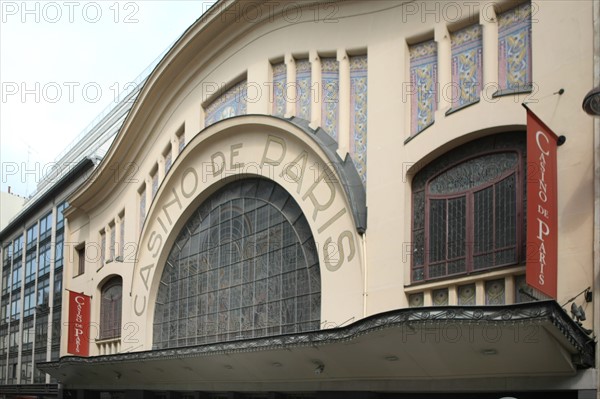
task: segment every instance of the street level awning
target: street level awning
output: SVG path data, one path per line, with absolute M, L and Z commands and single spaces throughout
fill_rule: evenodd
M 535 387 L 535 378 L 553 382 L 574 379 L 584 369 L 593 367 L 595 343 L 555 301 L 542 301 L 515 305 L 462 307 L 454 306 L 400 309 L 371 316 L 344 327 L 325 329 L 319 331 L 178 348 L 83 358 L 68 356 L 54 362 L 38 363 L 38 368 L 58 379 L 68 389 L 126 390 L 131 389 L 221 391 L 307 391 L 352 389 L 391 391 L 435 386 L 435 381 L 445 381 L 444 386 L 466 389 L 459 381 L 470 381 L 469 386 L 484 389 L 506 388 L 511 378 L 526 378 L 528 386 Z

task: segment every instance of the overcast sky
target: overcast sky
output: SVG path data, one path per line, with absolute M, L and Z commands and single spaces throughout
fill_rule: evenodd
M 129 82 L 133 81 L 201 15 L 214 2 L 209 0 L 141 1 L 12 1 L 0 0 L 0 79 L 1 87 L 0 110 L 0 191 L 6 191 L 11 185 L 11 191 L 23 196 L 31 195 L 47 167 L 66 146 L 106 107 L 115 101 L 115 97 Z

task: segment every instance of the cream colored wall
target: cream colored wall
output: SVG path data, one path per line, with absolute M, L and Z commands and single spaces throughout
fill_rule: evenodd
M 9 222 L 22 208 L 25 203 L 25 198 L 10 193 L 4 192 L 0 192 L 0 232 Z
M 562 303 L 592 283 L 592 229 L 593 203 L 592 180 L 592 120 L 581 111 L 581 100 L 592 84 L 592 4 L 587 1 L 535 2 L 532 27 L 534 92 L 529 95 L 516 95 L 492 99 L 489 91 L 479 103 L 445 117 L 448 104 L 442 101 L 433 125 L 405 144 L 409 134 L 410 103 L 405 84 L 409 82 L 407 42 L 433 36 L 442 46 L 448 41 L 447 30 L 469 18 L 484 24 L 484 82 L 493 84 L 497 70 L 497 39 L 494 22 L 487 19 L 493 4 L 504 4 L 508 2 L 459 2 L 461 19 L 448 22 L 444 10 L 425 12 L 443 6 L 443 2 L 414 2 L 371 1 L 334 3 L 334 8 L 320 7 L 321 17 L 332 14 L 330 23 L 314 20 L 315 6 L 305 6 L 302 23 L 290 23 L 291 15 L 277 15 L 284 3 L 266 13 L 262 24 L 241 16 L 236 24 L 214 15 L 210 24 L 198 23 L 167 56 L 152 76 L 100 169 L 98 182 L 89 184 L 72 199 L 75 208 L 69 215 L 70 240 L 77 242 L 98 240 L 98 233 L 124 209 L 126 222 L 125 241 L 139 249 L 138 189 L 145 180 L 148 194 L 150 185 L 149 173 L 155 163 L 160 162 L 164 148 L 171 142 L 175 161 L 177 150 L 176 132 L 184 125 L 187 143 L 204 128 L 203 108 L 214 96 L 210 86 L 233 83 L 242 76 L 265 90 L 255 103 L 248 103 L 248 113 L 270 113 L 271 107 L 265 83 L 271 80 L 270 60 L 310 57 L 315 66 L 319 55 L 336 56 L 343 61 L 345 54 L 368 53 L 368 181 L 367 186 L 368 226 L 365 238 L 366 269 L 359 273 L 335 277 L 335 289 L 366 283 L 366 298 L 361 291 L 352 290 L 352 301 L 366 307 L 365 315 L 408 306 L 403 288 L 409 283 L 410 258 L 404 254 L 404 244 L 410 242 L 410 175 L 426 162 L 461 143 L 486 134 L 525 127 L 525 112 L 520 103 L 527 99 L 531 108 L 558 134 L 567 135 L 567 142 L 559 150 L 559 275 L 558 302 Z M 74 278 L 72 259 L 66 267 L 65 288 L 98 296 L 101 283 L 112 274 L 122 275 L 124 284 L 124 325 L 133 315 L 133 299 L 128 294 L 144 285 L 134 273 L 145 264 L 127 260 L 102 266 L 94 259 L 88 263 L 85 274 Z M 149 319 L 138 328 L 149 332 L 140 335 L 140 346 L 128 345 L 133 350 L 150 348 L 151 324 Z M 439 59 L 440 79 L 447 82 L 451 60 L 442 51 Z M 343 156 L 350 132 L 341 128 L 340 148 Z M 92 321 L 98 321 L 99 300 L 93 299 Z M 346 308 L 323 310 L 329 315 L 340 311 L 339 321 L 345 318 Z M 352 305 L 350 313 L 354 318 L 363 316 Z M 343 107 L 349 99 L 342 98 L 340 116 L 346 115 Z M 565 89 L 563 96 L 551 95 L 561 88 Z M 186 217 L 183 212 L 176 225 L 181 225 Z M 148 200 L 146 207 L 159 207 Z M 63 356 L 67 338 L 63 334 Z M 93 344 L 91 354 L 98 354 Z
M 591 2 L 533 2 L 532 41 L 534 91 L 530 94 L 515 95 L 486 100 L 484 95 L 480 103 L 445 117 L 446 108 L 437 111 L 434 125 L 423 132 L 401 148 L 399 155 L 407 165 L 415 164 L 415 170 L 427 162 L 432 156 L 455 146 L 467 137 L 476 137 L 500 126 L 526 126 L 525 113 L 520 103 L 526 101 L 531 109 L 557 134 L 567 136 L 567 143 L 558 149 L 559 249 L 558 302 L 563 303 L 592 284 L 592 274 L 593 186 L 592 182 L 593 154 L 592 119 L 586 116 L 581 107 L 582 98 L 592 85 L 592 47 Z M 405 182 L 403 195 L 405 208 L 410 208 L 410 184 Z M 404 237 L 410 237 L 410 224 L 404 224 Z M 404 278 L 408 282 L 410 265 L 406 264 Z M 552 94 L 563 88 L 566 92 L 561 96 Z M 497 60 L 494 56 L 488 56 L 484 53 L 484 60 Z M 495 82 L 485 77 L 486 82 Z M 487 43 L 484 37 L 484 51 Z M 483 11 L 480 20 L 484 20 Z

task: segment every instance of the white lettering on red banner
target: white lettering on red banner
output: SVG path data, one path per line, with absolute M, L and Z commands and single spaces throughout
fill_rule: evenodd
M 70 292 L 69 303 L 68 345 L 67 349 L 68 353 L 80 356 L 89 356 L 90 309 L 91 298 L 83 294 L 79 294 L 74 292 Z
M 557 247 L 558 243 L 557 200 L 557 136 L 527 108 L 527 158 L 528 162 L 527 183 L 527 247 L 526 276 L 527 284 L 555 299 L 557 295 Z

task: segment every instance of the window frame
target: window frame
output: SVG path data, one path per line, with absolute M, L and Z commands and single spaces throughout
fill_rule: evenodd
M 108 237 L 108 253 L 109 257 L 106 261 L 106 263 L 109 263 L 115 260 L 116 254 L 116 224 L 114 220 L 109 223 L 108 233 L 107 231 Z
M 30 226 L 27 230 L 27 240 L 26 247 L 27 251 L 34 249 L 37 244 L 38 238 L 38 224 L 36 221 L 34 224 Z
M 100 265 L 98 269 L 102 268 L 105 264 L 107 259 L 106 258 L 106 247 L 107 243 L 106 234 L 106 229 L 102 229 L 99 233 L 100 241 L 99 239 L 100 245 Z
M 56 229 L 57 231 L 63 228 L 64 228 L 64 221 L 65 221 L 63 212 L 65 211 L 68 206 L 68 201 L 64 201 L 58 205 L 56 211 L 57 216 L 56 217 Z
M 37 275 L 38 279 L 44 275 L 49 274 L 51 266 L 51 241 L 46 242 L 42 243 L 38 246 L 38 263 L 37 265 L 38 271 Z
M 50 238 L 52 229 L 53 220 L 52 215 L 52 211 L 51 211 L 46 214 L 40 219 L 40 224 L 39 231 L 40 241 L 43 241 L 49 238 Z
M 159 182 L 159 168 L 158 163 L 155 163 L 155 164 L 151 170 L 150 174 L 151 188 L 151 197 L 152 201 L 155 198 L 159 188 L 160 183 Z
M 36 306 L 45 307 L 50 307 L 50 281 L 49 276 L 40 280 L 37 285 L 36 290 Z
M 116 261 L 123 262 L 124 258 L 125 236 L 125 211 L 123 210 L 119 215 L 119 219 L 118 226 L 119 230 L 118 235 L 119 236 L 118 241 L 119 241 L 117 251 Z
M 139 228 L 140 233 L 144 226 L 145 221 L 147 212 L 147 199 L 146 190 L 147 188 L 145 183 L 143 183 L 138 190 L 138 206 Z
M 86 253 L 85 242 L 75 247 L 75 251 L 77 255 L 77 267 L 75 270 L 74 278 L 75 277 L 79 276 L 85 273 L 85 267 Z
M 185 125 L 182 125 L 176 134 L 177 146 L 178 150 L 178 154 L 182 153 L 186 145 L 185 130 Z
M 100 302 L 100 323 L 99 340 L 103 340 L 116 339 L 121 337 L 122 316 L 123 302 L 123 279 L 119 276 L 113 276 L 102 286 Z M 105 295 L 107 291 L 115 287 L 120 287 L 120 297 L 116 300 L 107 301 Z M 112 324 L 109 326 L 106 325 L 107 322 Z M 110 304 L 110 309 L 106 307 Z
M 171 143 L 169 143 L 163 152 L 164 168 L 164 175 L 166 176 L 171 168 L 173 163 L 172 148 L 172 147 Z
M 419 280 L 414 279 L 415 266 L 414 245 L 416 241 L 415 232 L 415 197 L 411 182 L 411 239 L 413 251 L 411 255 L 410 276 L 411 284 L 420 284 L 479 273 L 483 273 L 502 268 L 522 264 L 525 259 L 525 207 L 526 152 L 514 144 L 508 147 L 481 150 L 450 163 L 434 173 L 426 179 L 422 188 L 424 205 L 423 226 L 423 264 L 416 267 L 418 269 L 423 269 L 423 278 Z M 515 223 L 516 235 L 514 248 L 516 249 L 516 262 L 488 266 L 477 269 L 474 268 L 475 247 L 474 221 L 475 217 L 475 193 L 488 189 L 515 174 Z M 431 205 L 431 200 L 449 200 L 458 198 L 465 198 L 465 257 L 448 259 L 448 224 L 446 224 L 445 245 L 446 256 L 444 260 L 435 263 L 447 263 L 457 259 L 465 259 L 465 272 L 449 273 L 446 265 L 446 274 L 434 277 L 429 277 L 429 269 L 432 265 L 430 261 L 431 251 L 430 227 Z M 517 154 L 517 160 L 514 167 L 479 185 L 463 190 L 450 193 L 434 194 L 430 193 L 430 185 L 436 178 L 466 162 L 491 155 L 511 152 Z M 431 161 L 430 165 L 451 152 L 461 147 L 457 147 Z M 495 248 L 490 251 L 483 252 L 492 254 L 503 249 Z M 494 221 L 497 216 L 494 211 Z

